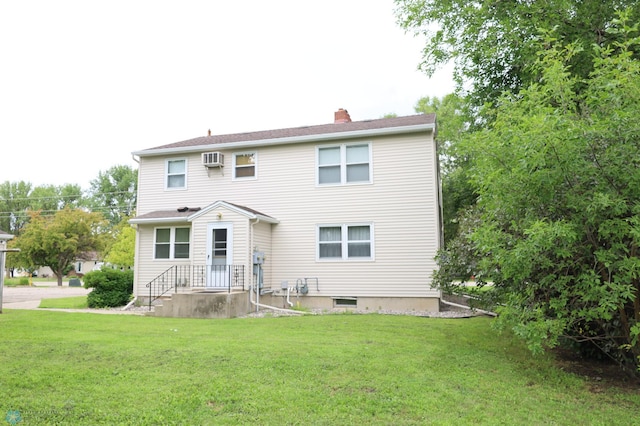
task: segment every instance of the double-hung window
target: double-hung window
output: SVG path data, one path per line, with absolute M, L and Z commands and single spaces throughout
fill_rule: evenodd
M 373 260 L 373 226 L 370 224 L 340 224 L 338 225 L 319 225 L 317 228 L 317 256 L 319 260 Z
M 317 181 L 319 185 L 338 185 L 343 184 L 366 183 L 371 182 L 371 144 L 367 143 L 363 144 L 344 144 L 336 146 L 317 147 Z
M 154 259 L 189 259 L 190 243 L 190 228 L 178 227 L 168 227 L 166 228 L 155 228 L 155 238 Z
M 165 170 L 165 181 L 166 189 L 186 189 L 186 183 L 187 159 L 171 159 L 166 161 Z
M 233 179 L 255 179 L 257 176 L 256 170 L 257 166 L 257 152 L 248 152 L 246 153 L 235 153 L 233 156 Z

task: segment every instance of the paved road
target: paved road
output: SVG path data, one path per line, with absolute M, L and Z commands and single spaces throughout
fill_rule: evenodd
M 41 299 L 57 298 L 79 296 L 88 294 L 92 290 L 81 287 L 69 287 L 67 283 L 60 287 L 55 283 L 38 283 L 33 286 L 3 287 L 2 309 L 34 309 L 38 307 Z

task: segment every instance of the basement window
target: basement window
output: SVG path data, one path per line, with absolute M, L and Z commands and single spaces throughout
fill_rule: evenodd
M 357 298 L 334 298 L 334 306 L 335 308 L 348 307 L 353 308 L 357 307 Z

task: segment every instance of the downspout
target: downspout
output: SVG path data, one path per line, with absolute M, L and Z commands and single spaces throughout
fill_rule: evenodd
M 125 306 L 121 309 L 124 311 L 128 310 L 137 300 L 139 298 L 136 296 L 134 296 L 133 300 L 132 300 Z
M 251 275 L 252 285 L 249 290 L 249 300 L 252 305 L 256 306 L 256 312 L 258 312 L 260 307 L 280 312 L 292 314 L 303 315 L 308 314 L 308 312 L 299 311 L 287 309 L 279 308 L 272 306 L 259 303 L 260 290 L 258 287 L 259 277 L 255 278 L 257 282 L 254 282 L 253 274 L 253 270 L 252 253 L 250 253 L 250 262 L 249 262 L 252 266 L 251 271 Z M 256 221 L 251 224 L 250 229 L 250 246 L 251 250 L 254 250 L 254 226 L 260 222 L 260 218 L 256 217 Z M 256 289 L 256 302 L 252 298 L 253 287 Z
M 135 225 L 136 235 L 135 244 L 136 246 L 134 252 L 134 277 L 138 278 L 138 271 L 139 273 L 138 267 L 139 263 L 137 260 L 139 252 L 139 230 L 137 225 Z M 134 282 L 134 296 L 133 300 L 128 303 L 123 309 L 123 311 L 129 309 L 138 299 L 138 293 L 139 291 L 136 279 Z M 139 158 L 138 160 L 133 153 L 130 158 L 139 165 L 140 163 Z
M 260 222 L 260 218 L 256 216 L 255 222 L 251 223 L 250 230 L 251 235 L 250 236 L 250 242 L 249 263 L 251 266 L 250 270 L 252 286 L 250 287 L 250 291 L 249 298 L 251 303 L 253 303 L 251 300 L 251 292 L 255 287 L 257 299 L 255 304 L 257 313 L 259 309 L 259 287 L 258 289 L 259 281 L 259 275 L 254 282 L 253 265 L 253 251 L 255 250 L 254 241 L 254 226 Z M 258 272 L 260 271 L 258 268 Z
M 460 304 L 455 303 L 447 301 L 446 301 L 442 298 L 440 298 L 440 302 L 447 305 L 455 307 L 461 308 L 478 312 L 487 315 L 496 317 L 497 313 L 492 312 L 480 309 L 474 308 Z

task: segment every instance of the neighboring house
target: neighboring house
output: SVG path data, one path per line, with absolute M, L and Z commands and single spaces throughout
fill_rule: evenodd
M 134 293 L 142 301 L 170 295 L 221 291 L 242 295 L 241 310 L 255 308 L 256 303 L 287 308 L 295 304 L 311 308 L 355 307 L 372 311 L 391 309 L 439 310 L 439 292 L 431 287 L 436 253 L 441 244 L 441 211 L 438 166 L 435 141 L 435 115 L 429 114 L 352 122 L 347 110 L 339 109 L 332 124 L 224 135 L 210 135 L 134 152 L 139 159 L 138 216 L 129 221 L 137 227 Z M 189 316 L 188 309 L 203 310 L 192 302 L 165 315 Z
M 85 274 L 95 269 L 99 269 L 102 264 L 97 252 L 89 252 L 80 254 L 73 264 L 73 268 L 71 272 L 69 272 L 68 276 L 76 276 L 81 277 Z M 45 278 L 54 276 L 53 272 L 50 267 L 44 266 L 39 268 L 34 272 L 34 276 L 42 277 Z

